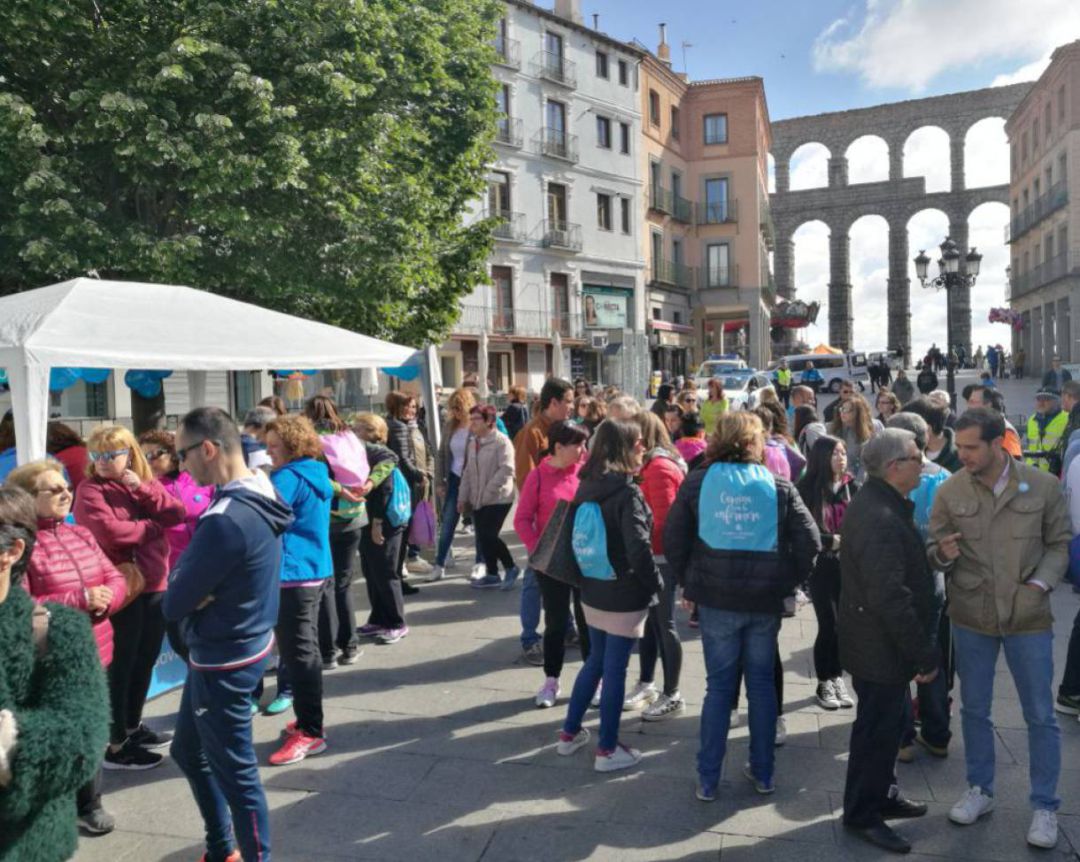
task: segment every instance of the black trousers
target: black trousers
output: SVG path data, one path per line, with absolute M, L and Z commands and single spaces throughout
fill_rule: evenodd
M 557 678 L 561 675 L 565 658 L 565 641 L 568 629 L 571 603 L 579 636 L 582 661 L 588 660 L 590 649 L 587 624 L 585 619 L 579 590 L 541 573 L 535 573 L 542 599 L 545 627 L 543 637 L 544 666 L 545 676 Z
M 361 529 L 345 530 L 332 530 L 329 537 L 334 573 L 332 578 L 327 580 L 320 602 L 319 613 L 319 640 L 321 653 L 324 658 L 334 657 L 336 647 L 343 652 L 354 650 L 359 642 L 355 633 L 355 609 L 351 588 L 361 535 Z
M 310 587 L 283 587 L 280 591 L 280 605 L 278 622 L 275 631 L 280 654 L 293 694 L 297 727 L 308 736 L 323 737 L 322 664 L 318 641 L 318 611 L 324 585 Z
M 849 759 L 845 785 L 843 823 L 855 827 L 866 827 L 882 823 L 881 810 L 889 798 L 891 788 L 896 786 L 895 764 L 904 725 L 905 702 L 908 695 L 908 683 L 881 685 L 853 676 L 853 683 L 858 699 L 856 717 L 851 730 Z
M 683 653 L 675 621 L 675 595 L 677 588 L 674 577 L 665 563 L 660 565 L 664 585 L 659 597 L 659 603 L 650 608 L 645 633 L 639 643 L 640 677 L 641 682 L 653 682 L 655 675 L 655 668 L 658 656 L 663 667 L 664 679 L 664 694 L 671 696 L 679 691 Z
M 508 548 L 501 538 L 500 533 L 512 504 L 506 503 L 481 507 L 473 511 L 477 542 L 486 566 L 487 574 L 498 574 L 498 565 L 501 563 L 506 571 L 514 566 L 514 560 Z
M 832 680 L 842 675 L 839 653 L 838 632 L 837 625 L 841 578 L 839 560 L 835 555 L 822 553 L 819 557 L 810 578 L 810 594 L 819 629 L 813 646 L 813 656 L 816 675 L 819 681 Z
M 102 808 L 101 798 L 102 794 L 102 769 L 100 765 L 95 774 L 88 782 L 78 789 L 76 794 L 77 814 L 84 815 Z
M 114 642 L 113 660 L 108 670 L 111 711 L 110 743 L 118 745 L 125 741 L 129 731 L 135 730 L 140 724 L 154 667 L 163 645 L 165 623 L 161 609 L 164 592 L 140 594 L 125 608 L 111 617 Z
M 405 543 L 405 526 L 391 528 L 386 520 L 382 520 L 383 543 L 379 545 L 372 540 L 372 526 L 366 526 L 361 530 L 360 553 L 366 589 L 371 609 L 368 623 L 386 628 L 401 628 L 405 626 L 400 560 Z

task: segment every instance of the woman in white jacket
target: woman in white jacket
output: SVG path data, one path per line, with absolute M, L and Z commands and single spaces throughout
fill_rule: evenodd
M 483 557 L 487 573 L 484 577 L 472 582 L 473 587 L 483 589 L 498 588 L 504 584 L 498 573 L 499 562 L 503 565 L 507 585 L 515 580 L 519 572 L 507 547 L 500 537 L 500 532 L 514 500 L 514 450 L 511 441 L 495 427 L 496 411 L 491 405 L 472 407 L 469 416 L 469 427 L 474 437 L 469 444 L 459 490 L 458 509 L 463 514 L 471 512 L 473 516 L 477 543 Z

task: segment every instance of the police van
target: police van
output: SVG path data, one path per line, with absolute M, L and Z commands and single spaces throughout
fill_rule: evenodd
M 805 354 L 783 356 L 793 374 L 793 382 L 797 384 L 801 383 L 801 375 L 809 363 L 813 363 L 813 367 L 820 372 L 822 379 L 820 390 L 834 393 L 838 393 L 842 383 L 849 378 L 858 382 L 860 389 L 865 390 L 869 377 L 867 355 L 861 352 L 852 352 L 844 354 Z

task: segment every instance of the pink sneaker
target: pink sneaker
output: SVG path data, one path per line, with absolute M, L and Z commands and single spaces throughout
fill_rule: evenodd
M 269 759 L 270 764 L 276 766 L 291 764 L 301 761 L 307 757 L 321 753 L 326 750 L 325 738 L 309 736 L 300 731 L 294 730 L 286 739 L 280 749 L 272 754 Z

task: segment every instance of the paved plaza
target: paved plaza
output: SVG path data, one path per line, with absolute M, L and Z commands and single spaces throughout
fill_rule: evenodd
M 358 664 L 324 674 L 329 751 L 302 764 L 262 771 L 271 806 L 275 858 L 284 862 L 370 859 L 450 862 L 612 859 L 629 860 L 870 860 L 887 856 L 847 836 L 839 823 L 852 710 L 827 713 L 813 701 L 812 646 L 817 626 L 809 606 L 780 629 L 789 742 L 778 751 L 775 796 L 759 797 L 740 773 L 748 748 L 744 697 L 741 726 L 733 732 L 718 801 L 703 805 L 693 796 L 699 711 L 705 687 L 701 642 L 679 612 L 686 653 L 682 688 L 689 705 L 684 716 L 649 725 L 625 712 L 621 737 L 646 754 L 639 769 L 605 776 L 592 771 L 591 747 L 568 759 L 556 756 L 553 745 L 580 656 L 573 650 L 563 678 L 564 696 L 555 710 L 537 710 L 531 701 L 543 672 L 520 662 L 517 613 L 520 586 L 510 593 L 471 590 L 462 571 L 406 601 L 412 634 L 396 646 L 367 645 Z M 902 787 L 910 797 L 930 803 L 930 816 L 898 826 L 914 845 L 913 859 L 1041 860 L 1076 858 L 1080 842 L 1080 723 L 1062 720 L 1061 840 L 1055 852 L 1029 849 L 1024 840 L 1029 821 L 1026 734 L 1016 691 L 1002 662 L 995 701 L 998 743 L 997 809 L 974 827 L 959 828 L 946 821 L 947 810 L 966 786 L 958 717 L 949 759 L 939 761 L 920 751 L 914 764 L 898 766 Z M 114 834 L 80 842 L 79 862 L 194 861 L 203 853 L 200 821 L 186 783 L 168 758 L 162 767 L 145 773 L 106 773 L 106 804 L 119 823 Z M 1054 593 L 1058 676 L 1080 597 L 1066 587 Z M 258 755 L 264 764 L 290 715 L 254 718 Z M 149 723 L 169 728 L 180 696 L 173 692 L 148 706 Z M 1007 384 L 1012 413 L 1033 390 L 1028 382 Z M 472 537 L 458 536 L 459 555 L 466 560 Z M 632 658 L 629 682 L 636 680 L 637 656 Z M 596 732 L 597 714 L 592 711 L 586 724 Z M 523 560 L 524 549 L 514 540 L 512 551 Z

